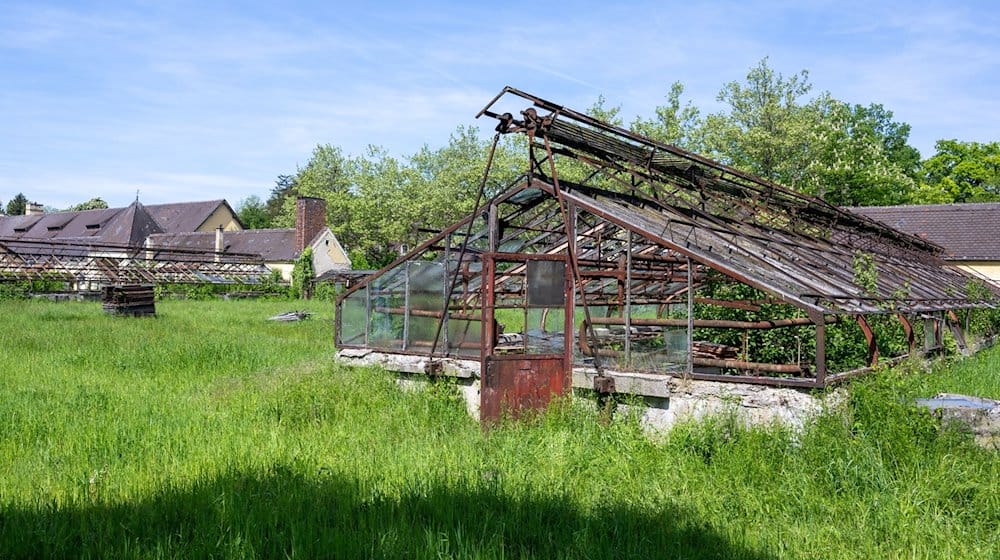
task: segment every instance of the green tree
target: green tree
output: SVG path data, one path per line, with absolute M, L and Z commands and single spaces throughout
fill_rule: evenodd
M 666 95 L 667 103 L 654 109 L 655 117 L 651 118 L 637 117 L 630 125 L 631 130 L 636 133 L 658 141 L 691 150 L 698 150 L 700 144 L 698 139 L 702 123 L 700 112 L 690 101 L 682 105 L 681 97 L 685 89 L 681 82 L 674 82 L 671 86 L 670 92 Z
M 257 195 L 252 195 L 242 200 L 241 200 L 237 208 L 237 216 L 245 228 L 250 229 L 262 229 L 271 227 L 271 218 L 268 214 L 266 205 Z
M 13 216 L 24 215 L 28 201 L 26 197 L 21 193 L 19 193 L 7 203 L 6 210 L 7 215 Z
M 416 173 L 402 162 L 388 154 L 384 149 L 369 145 L 368 153 L 356 160 L 351 212 L 333 230 L 344 245 L 361 250 L 372 265 L 379 267 L 391 261 L 402 246 L 410 246 L 418 236 L 417 230 L 423 217 L 421 213 L 428 193 L 422 193 L 416 185 L 417 181 Z
M 832 98 L 827 92 L 808 104 L 807 111 L 818 113 L 810 126 L 808 150 L 804 151 L 809 159 L 796 186 L 801 190 L 821 197 L 833 204 L 845 206 L 886 205 L 905 203 L 916 183 L 913 178 L 920 153 L 907 144 L 909 125 L 892 122 L 892 114 L 879 105 L 850 105 Z
M 771 69 L 765 58 L 746 75 L 746 84 L 734 81 L 727 83 L 717 96 L 717 100 L 729 106 L 728 111 L 708 115 L 703 126 L 704 148 L 709 156 L 764 178 L 795 186 L 809 160 L 806 149 L 812 118 L 798 101 L 813 88 L 808 81 L 808 72 L 804 70 L 788 79 Z
M 921 203 L 936 202 L 976 202 L 1000 200 L 1000 142 L 981 143 L 975 142 L 962 142 L 953 140 L 939 140 L 936 144 L 937 153 L 922 163 L 920 173 L 922 183 L 912 200 Z
M 313 254 L 311 247 L 306 247 L 295 261 L 292 273 L 291 295 L 295 298 L 310 299 L 315 272 L 312 258 Z
M 834 98 L 826 91 L 811 99 L 804 98 L 813 89 L 804 70 L 787 79 L 769 67 L 766 58 L 748 72 L 746 83 L 731 82 L 723 87 L 717 99 L 727 105 L 729 110 L 709 115 L 695 134 L 705 154 L 761 177 L 807 193 L 819 196 L 836 205 L 894 204 L 905 201 L 914 187 L 913 176 L 917 151 L 907 144 L 909 125 L 892 121 L 892 114 L 880 105 L 852 106 Z
M 426 146 L 409 158 L 396 158 L 380 147 L 371 146 L 362 157 L 347 157 L 338 149 L 328 145 L 318 146 L 306 166 L 299 169 L 293 180 L 285 180 L 285 185 L 294 185 L 284 196 L 281 219 L 286 226 L 294 221 L 294 195 L 317 196 L 327 200 L 328 223 L 341 242 L 354 254 L 363 254 L 370 266 L 380 266 L 395 258 L 401 248 L 415 246 L 435 232 L 459 219 L 472 210 L 489 153 L 490 141 L 478 138 L 478 130 L 472 127 L 459 127 L 451 136 L 447 145 L 436 150 Z M 485 189 L 485 198 L 492 196 L 510 184 L 526 167 L 522 146 L 516 143 L 524 138 L 518 135 L 514 138 L 505 138 L 498 145 Z
M 104 209 L 108 208 L 108 204 L 102 198 L 96 197 L 85 202 L 74 205 L 66 209 L 66 211 L 80 211 L 98 209 Z
M 606 98 L 602 95 L 599 95 L 597 101 L 585 112 L 590 116 L 609 124 L 616 126 L 622 126 L 623 122 L 620 115 L 621 107 L 619 106 L 608 107 Z
M 282 174 L 277 177 L 274 186 L 268 199 L 265 204 L 265 209 L 270 223 L 274 223 L 283 211 L 286 198 L 297 196 L 296 179 L 295 175 Z
M 294 196 L 286 195 L 284 199 L 281 212 L 273 221 L 275 226 L 291 227 L 295 220 L 295 202 L 296 196 L 318 197 L 326 200 L 328 223 L 333 231 L 339 235 L 338 227 L 350 218 L 353 200 L 352 186 L 355 162 L 343 154 L 339 148 L 326 144 L 316 146 L 308 163 L 299 169 L 291 183 L 294 187 Z

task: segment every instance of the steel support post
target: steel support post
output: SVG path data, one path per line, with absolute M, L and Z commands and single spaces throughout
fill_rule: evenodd
M 625 330 L 625 339 L 624 344 L 625 362 L 630 368 L 632 364 L 631 347 L 631 325 L 632 315 L 631 310 L 632 248 L 633 238 L 631 230 L 626 230 L 627 236 L 627 247 L 624 294 L 625 306 L 624 310 Z
M 686 278 L 687 284 L 687 318 L 688 322 L 687 327 L 687 366 L 686 370 L 689 375 L 693 373 L 694 364 L 693 357 L 693 332 L 694 326 L 693 307 L 694 303 L 692 262 L 690 257 L 686 257 L 686 262 L 687 274 Z

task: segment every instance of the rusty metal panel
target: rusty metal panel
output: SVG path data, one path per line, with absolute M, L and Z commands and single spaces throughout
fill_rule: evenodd
M 563 357 L 541 356 L 519 356 L 512 359 L 508 357 L 487 359 L 481 381 L 480 417 L 482 422 L 487 423 L 495 422 L 505 416 L 517 418 L 526 410 L 539 411 L 544 410 L 554 396 L 563 394 L 567 384 L 568 374 Z

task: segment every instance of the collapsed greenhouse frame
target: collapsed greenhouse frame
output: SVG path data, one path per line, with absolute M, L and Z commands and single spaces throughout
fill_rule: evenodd
M 528 139 L 528 170 L 518 181 L 464 218 L 342 294 L 336 302 L 336 347 L 440 358 L 479 359 L 485 388 L 495 383 L 492 365 L 510 362 L 508 385 L 524 385 L 516 391 L 561 393 L 574 366 L 604 370 L 649 372 L 707 380 L 799 387 L 823 387 L 871 370 L 879 360 L 878 340 L 870 324 L 872 317 L 891 317 L 902 327 L 910 353 L 916 350 L 921 329 L 925 352 L 942 347 L 943 330 L 948 327 L 960 348 L 966 347 L 965 331 L 955 311 L 994 307 L 1000 287 L 941 261 L 941 247 L 687 151 L 649 139 L 508 86 L 477 115 L 497 119 L 497 134 L 525 134 Z M 864 338 L 864 365 L 843 371 L 827 371 L 827 329 L 849 322 Z M 749 355 L 748 334 L 783 330 L 799 329 L 793 360 L 759 362 Z M 701 333 L 740 332 L 742 345 L 699 340 Z M 718 312 L 735 311 L 745 316 L 733 320 Z M 548 368 L 538 381 L 524 380 Z M 521 104 L 507 113 L 497 106 Z
M 156 284 L 256 284 L 269 277 L 270 272 L 259 255 L 176 248 L 163 248 L 71 240 L 0 238 L 0 282 L 34 281 L 39 280 L 65 282 L 73 287 L 89 285 Z

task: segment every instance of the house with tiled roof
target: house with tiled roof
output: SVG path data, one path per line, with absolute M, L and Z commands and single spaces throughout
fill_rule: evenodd
M 289 282 L 294 263 L 306 246 L 312 247 L 314 269 L 317 275 L 332 270 L 348 270 L 351 266 L 346 252 L 326 224 L 325 200 L 314 198 L 300 198 L 297 202 L 296 228 L 245 230 L 232 208 L 226 200 L 217 200 L 148 205 L 136 201 L 126 207 L 76 211 L 45 213 L 36 205 L 30 205 L 24 216 L 0 216 L 0 240 L 34 240 L 89 243 L 111 246 L 190 249 L 211 252 L 259 255 L 270 269 L 280 271 L 283 279 Z
M 974 203 L 849 208 L 850 211 L 873 219 L 886 225 L 929 241 L 944 249 L 944 259 L 967 270 L 976 272 L 1000 283 L 1000 202 Z
M 0 216 L 0 238 L 16 239 L 73 240 L 86 240 L 108 244 L 136 246 L 143 244 L 149 235 L 162 233 L 211 232 L 220 227 L 231 232 L 244 229 L 231 206 L 224 200 L 205 201 L 150 205 L 143 205 L 138 200 L 126 207 L 45 213 L 36 205 L 29 205 L 26 214 L 22 216 Z
M 176 248 L 261 255 L 270 269 L 280 271 L 284 280 L 290 281 L 295 262 L 306 247 L 311 247 L 314 271 L 317 276 L 329 271 L 351 269 L 351 264 L 348 255 L 326 223 L 326 201 L 318 198 L 301 197 L 296 200 L 296 227 L 252 230 L 228 230 L 217 228 L 213 231 L 173 232 L 157 233 L 149 236 L 146 246 L 158 248 Z

